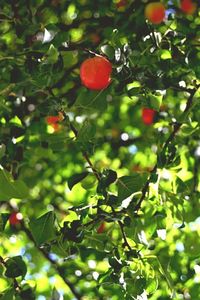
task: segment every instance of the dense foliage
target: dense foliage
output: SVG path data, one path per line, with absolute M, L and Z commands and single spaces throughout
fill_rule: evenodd
M 160 1 L 166 6 L 165 19 L 153 24 L 145 18 L 145 7 L 149 1 L 85 0 L 0 0 L 0 9 L 0 219 L 0 300 L 46 300 L 142 299 L 160 300 L 171 299 L 200 299 L 200 208 L 199 164 L 200 160 L 200 90 L 200 22 L 199 1 L 192 1 L 195 5 L 189 13 L 181 8 L 181 1 Z M 108 87 L 101 90 L 90 90 L 83 86 L 79 74 L 80 66 L 87 59 L 101 54 L 112 63 L 112 79 Z

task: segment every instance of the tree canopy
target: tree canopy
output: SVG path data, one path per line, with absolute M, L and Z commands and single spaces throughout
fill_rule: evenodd
M 199 174 L 200 152 L 200 90 L 200 18 L 199 1 L 179 0 L 161 1 L 161 14 L 155 11 L 155 1 L 131 0 L 74 0 L 1 0 L 0 7 L 0 244 L 0 300 L 102 300 L 131 300 L 200 299 L 200 193 Z M 80 68 L 87 58 L 104 57 L 112 66 L 111 78 L 102 79 L 104 68 L 86 69 L 86 76 L 107 81 L 104 88 L 100 84 L 86 85 L 80 76 Z

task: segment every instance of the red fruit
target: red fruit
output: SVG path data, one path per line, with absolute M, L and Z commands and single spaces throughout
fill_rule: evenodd
M 126 0 L 120 0 L 120 1 L 116 3 L 116 5 L 118 9 L 126 6 L 127 2 Z
M 46 123 L 49 125 L 55 124 L 55 123 L 59 121 L 59 116 L 48 116 L 46 119 Z
M 63 118 L 64 118 L 62 113 L 60 112 L 59 111 L 58 116 L 48 116 L 46 119 L 46 123 L 49 125 L 51 125 L 63 120 Z
M 93 44 L 99 44 L 101 39 L 100 40 L 100 36 L 98 34 L 94 33 L 93 32 L 90 36 L 90 39 Z
M 53 128 L 55 133 L 56 132 L 57 132 L 61 129 L 60 124 L 56 123 L 51 125 Z
M 63 120 L 64 118 L 62 113 L 60 112 L 59 111 L 58 116 L 50 116 L 46 117 L 46 122 L 49 126 L 50 124 L 54 130 L 54 132 L 56 132 L 60 130 L 61 128 L 61 127 L 58 123 L 58 122 Z
M 105 222 L 102 222 L 100 226 L 98 227 L 97 232 L 99 234 L 103 233 L 105 229 Z
M 15 226 L 19 224 L 20 224 L 20 223 L 23 218 L 22 214 L 18 212 L 15 212 L 11 213 L 11 214 L 9 218 L 9 221 L 10 225 Z
M 183 12 L 187 14 L 193 14 L 196 10 L 197 6 L 195 2 L 194 4 L 191 0 L 183 0 L 181 1 L 181 5 L 180 7 Z
M 155 110 L 148 108 L 143 108 L 142 113 L 142 119 L 144 123 L 144 124 L 149 125 L 151 125 L 153 123 L 155 114 L 156 112 Z
M 88 88 L 92 90 L 100 90 L 104 89 L 110 84 L 111 80 L 110 75 L 111 77 L 112 69 L 112 64 L 105 58 L 101 56 L 95 56 L 94 58 L 90 58 L 85 60 L 82 64 L 80 68 L 80 77 L 83 85 Z
M 155 24 L 159 24 L 164 20 L 165 16 L 165 7 L 162 3 L 158 2 L 154 2 L 147 4 L 145 8 L 145 16 L 151 23 Z

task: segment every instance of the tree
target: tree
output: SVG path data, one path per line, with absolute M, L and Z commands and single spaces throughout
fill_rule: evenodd
M 0 6 L 0 163 L 0 300 L 81 299 L 85 300 L 102 299 L 149 299 L 153 300 L 176 299 L 200 299 L 199 270 L 200 257 L 199 198 L 200 191 L 199 178 L 200 144 L 199 140 L 200 98 L 200 82 L 199 1 L 190 2 L 190 12 L 185 11 L 189 1 L 184 1 L 184 11 L 179 0 L 161 1 L 165 6 L 165 19 L 154 24 L 144 16 L 147 1 L 136 0 L 132 1 L 47 0 L 2 0 Z M 112 64 L 111 83 L 103 90 L 90 90 L 81 83 L 79 74 L 80 66 L 85 60 L 101 55 Z M 151 111 L 150 119 L 143 115 Z

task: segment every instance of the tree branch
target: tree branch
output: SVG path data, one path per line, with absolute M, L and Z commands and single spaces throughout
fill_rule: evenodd
M 124 240 L 124 245 L 128 247 L 127 248 L 131 251 L 132 249 L 127 240 L 126 235 L 124 229 L 124 224 L 120 221 L 118 221 L 119 226 L 121 230 L 122 235 Z
M 98 172 L 95 168 L 88 155 L 86 151 L 82 151 L 82 154 L 85 160 L 86 160 L 93 172 L 93 173 L 97 179 L 99 182 L 100 180 L 100 176 Z M 71 122 L 70 123 L 70 127 L 74 134 L 77 139 L 78 136 L 78 132 L 77 130 Z
M 147 181 L 142 190 L 142 194 L 140 199 L 139 200 L 139 201 L 135 207 L 135 211 L 138 212 L 138 211 L 141 207 L 142 203 L 144 200 L 149 187 L 151 175 L 157 171 L 157 162 L 154 167 L 150 173 L 150 175 Z M 163 146 L 163 150 L 167 149 L 168 145 L 173 141 L 176 135 L 180 129 L 182 125 L 182 123 L 176 123 L 172 132 L 166 141 Z M 199 87 L 198 85 L 197 87 L 191 90 L 189 98 L 188 98 L 186 106 L 184 111 L 182 115 L 184 117 L 188 113 L 192 106 L 193 100 L 193 98 Z
M 198 184 L 198 176 L 199 172 L 198 174 L 199 166 L 199 162 L 198 158 L 195 158 L 194 164 L 194 168 L 193 173 L 194 173 L 193 186 L 193 192 L 197 192 Z
M 65 283 L 69 288 L 73 294 L 76 298 L 77 300 L 81 300 L 82 298 L 81 296 L 75 288 L 73 284 L 66 278 L 62 272 L 62 270 L 61 268 L 56 261 L 52 259 L 49 255 L 44 249 L 37 246 L 35 241 L 31 233 L 24 223 L 23 220 L 21 223 L 23 231 L 25 232 L 29 239 L 33 242 L 35 246 L 42 254 L 51 264 L 53 267 L 58 273 Z
M 57 262 L 51 258 L 47 252 L 42 248 L 38 247 L 38 246 L 35 241 L 30 230 L 27 228 L 23 220 L 20 221 L 21 227 L 21 228 L 25 233 L 29 239 L 29 240 L 33 242 L 34 245 L 41 253 L 46 259 L 47 260 L 51 263 L 52 267 L 56 270 L 65 283 L 66 285 L 71 291 L 76 298 L 78 300 L 82 300 L 82 298 L 72 283 L 66 278 L 62 272 L 61 266 L 59 266 Z M 8 202 L 6 203 L 13 211 L 17 212 L 17 209 L 14 207 Z M 14 285 L 20 288 L 18 285 L 18 283 L 15 279 L 14 284 Z M 0 258 L 0 264 L 2 261 L 1 256 Z
M 100 181 L 100 176 L 98 172 L 94 167 L 88 156 L 87 152 L 82 152 L 83 156 L 88 163 L 92 170 L 98 181 Z M 124 226 L 122 222 L 120 221 L 118 221 L 119 226 L 124 240 L 124 245 L 128 247 L 129 250 L 133 250 L 132 249 L 127 240 L 124 230 Z M 70 125 L 71 129 L 76 137 L 78 136 L 78 132 L 71 122 L 70 121 Z M 116 214 L 113 208 L 111 207 L 114 214 L 114 215 Z M 92 224 L 94 221 L 93 219 Z

